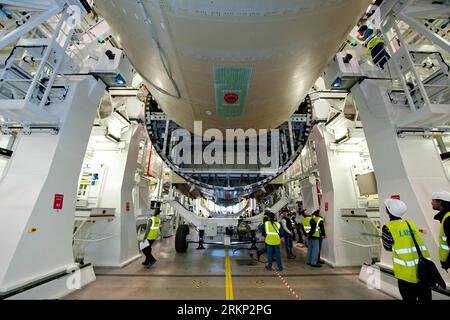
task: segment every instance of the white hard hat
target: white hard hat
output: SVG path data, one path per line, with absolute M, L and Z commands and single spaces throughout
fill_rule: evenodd
M 438 200 L 442 200 L 448 202 L 450 202 L 450 193 L 446 191 L 442 191 L 438 192 L 434 192 L 432 195 L 432 199 Z
M 395 199 L 389 199 L 391 198 L 385 200 L 384 202 L 390 214 L 397 217 L 401 217 L 405 214 L 407 210 L 407 206 L 406 205 L 403 201 Z

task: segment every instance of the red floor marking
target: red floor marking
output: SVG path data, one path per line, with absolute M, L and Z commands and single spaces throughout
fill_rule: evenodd
M 296 293 L 293 289 L 281 275 L 278 271 L 274 271 L 275 275 L 279 275 L 278 276 L 282 281 L 286 287 L 292 294 L 296 299 L 301 300 L 300 296 Z

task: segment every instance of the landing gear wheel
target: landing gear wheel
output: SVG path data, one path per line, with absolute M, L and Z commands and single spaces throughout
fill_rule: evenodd
M 186 252 L 188 247 L 187 236 L 189 233 L 189 226 L 186 224 L 182 224 L 180 225 L 179 225 L 176 232 L 175 241 L 175 248 L 177 253 L 184 253 Z

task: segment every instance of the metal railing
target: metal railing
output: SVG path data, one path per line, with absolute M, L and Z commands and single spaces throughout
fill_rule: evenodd
M 391 73 L 394 88 L 396 86 L 401 89 L 395 98 L 391 93 L 391 99 L 405 101 L 401 105 L 409 107 L 411 111 L 416 111 L 427 106 L 429 109 L 432 104 L 450 104 L 450 82 L 449 73 L 450 69 L 441 52 L 436 49 L 431 50 L 421 42 L 421 47 L 427 49 L 421 50 L 416 50 L 419 44 L 416 42 L 410 43 L 404 38 L 405 33 L 411 41 L 417 41 L 418 37 L 413 37 L 414 29 L 401 22 L 393 16 L 390 16 L 382 28 L 383 37 L 385 41 L 385 49 L 390 55 L 388 66 L 395 72 Z
M 50 103 L 49 98 L 52 91 L 53 84 L 57 78 L 60 67 L 67 56 L 65 53 L 71 40 L 74 30 L 67 25 L 66 21 L 69 15 L 66 11 L 60 16 L 52 35 L 49 39 L 36 38 L 29 41 L 36 41 L 36 46 L 23 44 L 15 47 L 7 61 L 6 65 L 0 75 L 0 91 L 4 99 L 21 99 L 32 102 L 42 108 Z M 57 100 L 62 100 L 66 94 L 64 89 Z

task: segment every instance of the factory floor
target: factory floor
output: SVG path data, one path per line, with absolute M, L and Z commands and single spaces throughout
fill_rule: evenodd
M 66 297 L 66 299 L 259 299 L 318 299 L 393 299 L 377 290 L 371 290 L 363 283 L 358 280 L 359 268 L 332 268 L 325 265 L 321 268 L 312 268 L 305 264 L 305 249 L 295 248 L 297 259 L 287 260 L 282 247 L 284 271 L 278 274 L 274 261 L 274 271 L 269 271 L 264 268 L 264 263 L 258 262 L 249 256 L 249 251 L 245 249 L 239 250 L 231 249 L 227 250 L 222 246 L 207 246 L 207 250 L 196 250 L 196 244 L 190 244 L 187 254 L 176 254 L 174 247 L 174 236 L 155 243 L 153 253 L 158 261 L 151 268 L 146 269 L 141 265 L 143 258 L 137 260 L 121 269 L 107 268 L 95 268 L 97 280 L 80 290 Z M 265 262 L 265 254 L 260 259 Z

